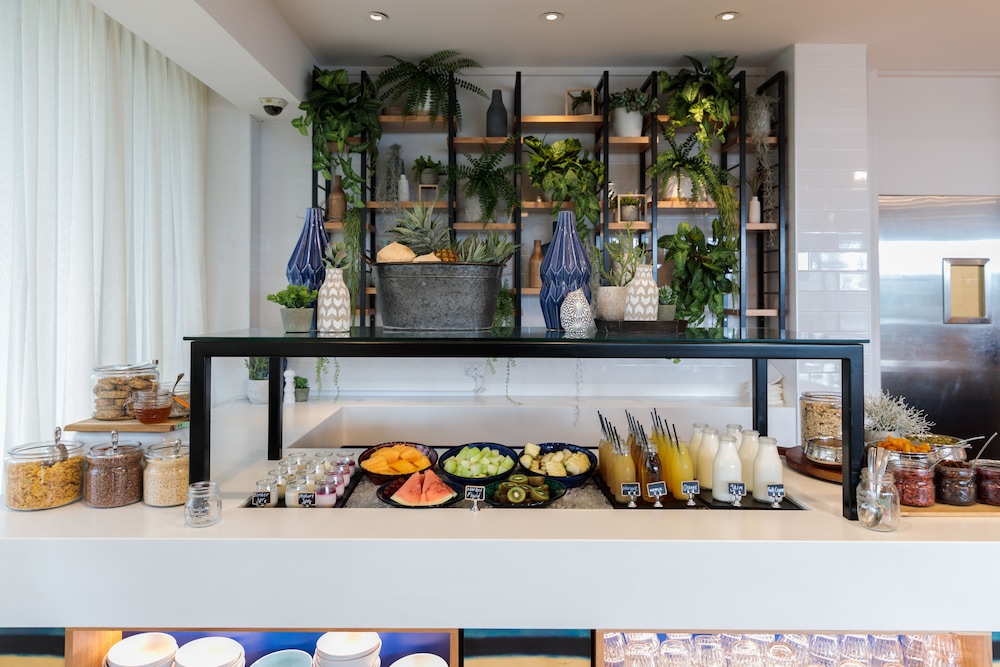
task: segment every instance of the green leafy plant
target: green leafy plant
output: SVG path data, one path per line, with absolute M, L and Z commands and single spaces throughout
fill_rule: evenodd
M 478 86 L 458 77 L 465 69 L 482 67 L 472 58 L 460 57 L 460 52 L 455 50 L 441 50 L 413 63 L 392 55 L 383 56 L 395 62 L 377 77 L 375 84 L 381 99 L 393 104 L 405 96 L 404 116 L 413 115 L 426 106 L 431 116 L 443 118 L 448 117 L 449 95 L 449 76 L 454 75 L 455 88 L 466 90 L 487 98 L 486 92 Z M 460 103 L 455 99 L 455 119 L 460 128 L 462 119 Z
M 739 208 L 730 173 L 715 163 L 707 153 L 700 151 L 696 155 L 692 153 L 697 141 L 696 137 L 692 134 L 679 147 L 673 137 L 667 137 L 670 149 L 659 154 L 647 173 L 656 177 L 673 175 L 680 180 L 681 175 L 686 175 L 692 180 L 692 194 L 696 197 L 703 191 L 713 200 L 728 236 L 738 237 L 739 229 Z
M 695 134 L 704 151 L 708 149 L 716 139 L 722 139 L 727 128 L 731 127 L 733 111 L 738 103 L 738 93 L 731 74 L 737 62 L 737 56 L 728 59 L 712 56 L 706 66 L 692 56 L 686 56 L 694 69 L 683 68 L 674 75 L 664 72 L 659 73 L 659 90 L 665 97 L 663 111 L 670 117 L 663 129 L 667 137 L 673 137 L 678 128 L 695 125 Z
M 644 92 L 637 88 L 626 88 L 624 91 L 612 93 L 609 99 L 609 106 L 611 109 L 622 108 L 629 112 L 639 112 L 644 115 L 648 115 L 656 112 L 659 107 L 659 103 L 657 99 Z
M 599 272 L 603 281 L 608 285 L 622 287 L 627 285 L 634 278 L 637 266 L 643 263 L 646 253 L 645 249 L 637 244 L 635 235 L 632 230 L 631 224 L 627 224 L 625 230 L 616 232 L 615 237 L 604 244 L 611 267 L 606 268 L 603 260 L 602 249 L 595 245 L 590 247 L 591 263 Z
M 442 162 L 434 159 L 429 155 L 427 156 L 419 156 L 414 160 L 413 169 L 415 176 L 419 177 L 422 172 L 429 169 L 438 174 L 445 173 L 445 167 Z
M 550 195 L 552 203 L 551 215 L 556 216 L 563 201 L 572 200 L 577 220 L 577 232 L 582 239 L 590 235 L 586 222 L 596 225 L 600 222 L 600 204 L 598 193 L 604 182 L 605 165 L 595 158 L 591 158 L 578 139 L 568 138 L 548 143 L 532 135 L 523 138 L 523 142 L 530 152 L 527 167 L 527 174 L 531 184 Z
M 312 129 L 313 170 L 319 172 L 327 180 L 332 180 L 332 173 L 338 169 L 344 177 L 342 186 L 349 205 L 364 206 L 363 195 L 364 181 L 353 166 L 351 154 L 363 154 L 362 159 L 375 157 L 381 134 L 378 113 L 381 104 L 372 85 L 364 82 L 350 82 L 346 69 L 327 70 L 316 67 L 313 71 L 313 86 L 307 97 L 298 107 L 306 113 L 290 122 L 306 137 Z M 348 143 L 349 137 L 360 137 L 356 143 Z
M 498 204 L 502 200 L 505 204 L 505 217 L 509 217 L 519 201 L 519 193 L 511 175 L 520 171 L 521 165 L 513 163 L 503 164 L 518 137 L 512 135 L 497 149 L 491 150 L 487 142 L 480 157 L 464 154 L 468 163 L 454 166 L 449 173 L 449 185 L 452 180 L 465 181 L 465 193 L 470 197 L 478 197 L 483 223 L 495 221 Z
M 289 284 L 286 288 L 276 293 L 267 295 L 267 300 L 278 304 L 286 308 L 306 308 L 310 306 L 314 303 L 318 295 L 318 290 L 311 290 L 308 286 L 302 285 L 295 285 Z
M 491 328 L 494 333 L 502 332 L 507 329 L 513 326 L 514 320 L 514 295 L 510 288 L 508 279 L 504 279 L 502 286 L 498 293 L 496 308 Z
M 269 376 L 269 361 L 267 357 L 250 357 L 243 362 L 248 372 L 248 378 L 251 380 L 266 380 Z
M 579 113 L 580 109 L 585 109 L 590 112 L 593 97 L 591 90 L 584 90 L 575 95 L 571 94 L 571 99 L 570 106 L 571 110 L 574 114 Z M 596 101 L 593 105 L 594 112 L 596 113 L 597 107 Z
M 659 286 L 658 293 L 658 303 L 661 305 L 675 305 L 676 298 L 672 287 L 668 285 Z
M 324 265 L 328 268 L 344 268 L 350 265 L 351 259 L 348 254 L 346 244 L 342 241 L 330 241 L 325 249 L 324 258 Z
M 308 388 L 309 384 L 308 379 L 304 377 L 295 375 L 293 379 L 295 389 L 299 389 Z
M 495 231 L 491 231 L 485 235 L 479 234 L 467 236 L 454 248 L 458 256 L 458 261 L 469 263 L 494 263 L 505 264 L 515 252 L 519 246 L 513 242 L 509 236 Z
M 641 199 L 637 197 L 631 196 L 622 196 L 619 200 L 621 206 L 639 206 L 641 203 Z
M 666 259 L 674 263 L 671 287 L 674 292 L 677 317 L 688 321 L 691 326 L 697 326 L 703 322 L 706 308 L 715 316 L 716 326 L 721 326 L 724 319 L 724 298 L 735 290 L 736 284 L 730 277 L 737 269 L 739 258 L 737 249 L 738 239 L 727 236 L 720 220 L 716 218 L 712 224 L 714 240 L 708 240 L 702 230 L 685 222 L 679 222 L 676 234 L 660 236 L 658 246 L 665 249 Z

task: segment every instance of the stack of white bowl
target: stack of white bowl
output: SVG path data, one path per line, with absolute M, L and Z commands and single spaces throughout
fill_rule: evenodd
M 175 656 L 175 667 L 245 667 L 246 662 L 244 647 L 238 642 L 228 637 L 216 636 L 210 636 L 193 640 L 185 644 L 178 649 Z
M 435 654 L 425 653 L 416 653 L 401 658 L 394 662 L 390 667 L 448 667 L 448 662 L 442 658 Z
M 148 632 L 134 635 L 124 638 L 113 645 L 109 650 L 105 658 L 105 667 L 171 667 L 173 661 L 178 648 L 175 638 L 169 634 L 157 632 Z
M 375 632 L 326 632 L 317 640 L 313 663 L 313 667 L 381 667 L 380 652 L 382 644 L 379 634 Z

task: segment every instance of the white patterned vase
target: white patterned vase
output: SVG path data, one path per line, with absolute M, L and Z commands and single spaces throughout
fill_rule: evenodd
M 592 315 L 589 303 L 582 289 L 577 289 L 566 296 L 560 308 L 560 322 L 563 329 L 568 333 L 586 333 L 592 325 Z
M 324 333 L 337 333 L 349 331 L 351 326 L 350 295 L 343 278 L 343 268 L 328 268 L 317 298 L 317 331 Z
M 629 321 L 653 321 L 657 320 L 658 300 L 658 293 L 657 286 L 652 274 L 653 266 L 645 264 L 637 265 L 635 276 L 628 285 L 627 289 L 624 320 Z

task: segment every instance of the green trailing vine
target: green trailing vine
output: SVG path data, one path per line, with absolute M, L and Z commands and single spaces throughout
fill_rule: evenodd
M 523 405 L 523 403 L 512 398 L 510 391 L 511 371 L 516 365 L 516 360 L 512 357 L 508 357 L 506 361 L 505 378 L 505 397 L 508 403 L 517 406 Z M 496 367 L 497 357 L 486 358 L 486 363 L 491 375 L 496 375 L 497 371 Z

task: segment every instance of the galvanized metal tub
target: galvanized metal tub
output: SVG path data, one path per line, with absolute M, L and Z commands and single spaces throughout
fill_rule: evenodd
M 461 331 L 486 330 L 491 328 L 501 281 L 503 264 L 481 264 L 435 262 L 431 263 L 377 263 L 377 306 L 384 328 L 390 330 L 416 330 Z

